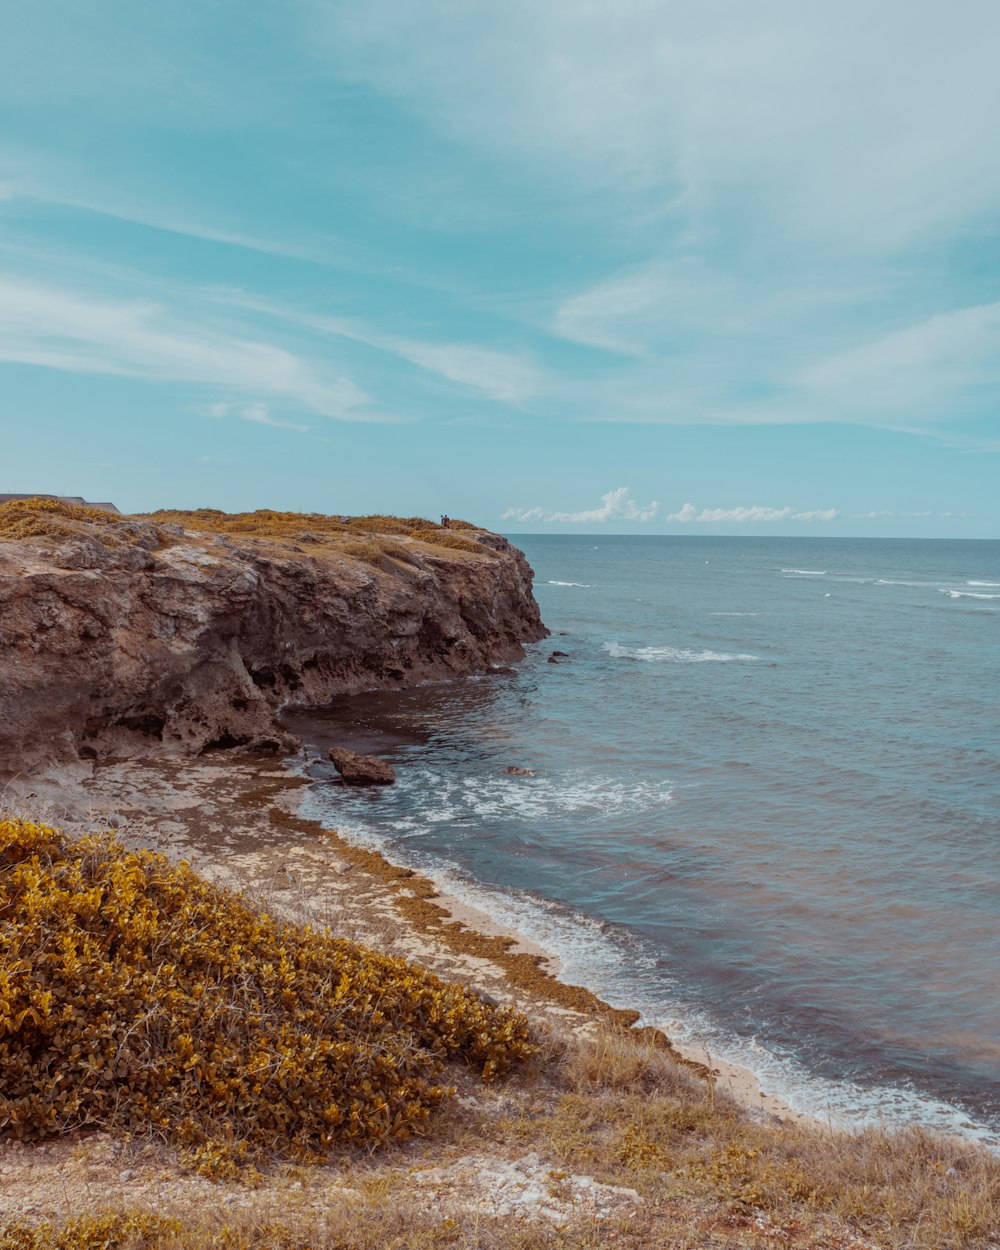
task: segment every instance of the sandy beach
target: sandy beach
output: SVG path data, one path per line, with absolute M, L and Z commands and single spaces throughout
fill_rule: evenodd
M 301 814 L 302 801 L 311 785 L 330 785 L 307 777 L 302 757 L 285 760 L 227 752 L 180 760 L 127 761 L 103 766 L 78 781 L 62 778 L 10 784 L 6 803 L 66 828 L 93 830 L 115 828 L 128 846 L 153 848 L 189 862 L 208 878 L 241 891 L 290 920 L 314 924 L 412 961 L 445 977 L 466 982 L 500 1002 L 514 1004 L 534 1019 L 577 1030 L 592 1030 L 598 1022 L 644 1033 L 674 1052 L 690 1069 L 751 1111 L 783 1123 L 820 1124 L 763 1087 L 750 1069 L 725 1061 L 693 1042 L 679 1043 L 642 1024 L 638 1012 L 611 1007 L 586 988 L 561 981 L 559 958 L 484 912 L 440 890 L 428 877 L 390 862 L 381 853 L 349 843 L 339 832 Z

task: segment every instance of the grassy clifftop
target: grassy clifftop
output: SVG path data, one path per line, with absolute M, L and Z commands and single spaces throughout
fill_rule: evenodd
M 33 498 L 0 504 L 0 540 L 15 541 L 36 537 L 69 538 L 90 534 L 111 545 L 133 542 L 166 546 L 179 540 L 181 531 L 305 543 L 339 547 L 347 554 L 364 557 L 403 553 L 403 546 L 398 540 L 409 540 L 478 555 L 492 555 L 492 548 L 475 540 L 475 536 L 486 532 L 468 522 L 450 519 L 446 526 L 424 518 L 376 515 L 355 517 L 267 510 L 230 514 L 215 509 L 169 510 L 126 516 L 41 498 Z

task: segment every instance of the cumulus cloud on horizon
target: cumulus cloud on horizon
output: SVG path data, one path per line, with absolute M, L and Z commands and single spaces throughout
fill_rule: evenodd
M 796 511 L 790 507 L 778 508 L 758 506 L 726 508 L 699 509 L 687 501 L 678 512 L 666 515 L 666 523 L 733 523 L 738 524 L 783 522 L 787 521 L 828 522 L 838 519 L 839 511 L 834 508 L 818 510 Z
M 870 520 L 893 519 L 901 520 L 916 519 L 927 519 L 936 517 L 943 520 L 958 515 L 965 518 L 966 513 L 956 514 L 950 511 L 940 512 L 936 514 L 930 510 L 907 512 L 901 512 L 889 510 L 874 510 L 855 514 L 855 520 Z
M 602 524 L 614 521 L 650 522 L 656 518 L 661 506 L 657 500 L 643 506 L 631 498 L 630 487 L 624 486 L 603 494 L 599 508 L 574 512 L 549 511 L 540 507 L 524 508 L 513 507 L 506 510 L 499 519 L 523 522 L 538 521 L 581 524 L 592 523 Z

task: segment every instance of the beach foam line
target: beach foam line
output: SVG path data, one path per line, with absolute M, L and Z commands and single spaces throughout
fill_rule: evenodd
M 523 891 L 480 883 L 451 860 L 419 851 L 411 841 L 402 845 L 369 827 L 332 819 L 332 812 L 321 803 L 322 788 L 313 788 L 302 793 L 300 811 L 326 827 L 346 844 L 374 851 L 388 863 L 417 872 L 439 892 L 431 901 L 447 908 L 452 900 L 487 919 L 501 933 L 511 935 L 534 952 L 543 952 L 548 962 L 547 979 L 635 1018 L 637 1026 L 652 1026 L 665 1032 L 683 1057 L 699 1063 L 706 1057 L 721 1073 L 723 1084 L 748 1106 L 761 1106 L 759 1091 L 798 1118 L 806 1117 L 847 1129 L 871 1125 L 886 1128 L 917 1125 L 978 1142 L 989 1149 L 1000 1150 L 1000 1135 L 988 1126 L 973 1121 L 965 1110 L 907 1086 L 870 1086 L 828 1079 L 812 1072 L 801 1060 L 756 1038 L 741 1037 L 715 1024 L 705 1009 L 692 1004 L 657 957 L 636 934 L 565 904 Z M 540 983 L 531 991 L 545 997 L 545 985 Z M 734 1069 L 749 1073 L 749 1082 L 742 1080 Z M 581 998 L 579 1010 L 592 1011 Z M 467 917 L 475 928 L 475 914 Z
M 391 794 L 380 796 L 380 810 L 386 823 L 399 835 L 413 835 L 433 825 L 448 824 L 466 825 L 499 816 L 514 817 L 530 823 L 540 820 L 565 819 L 580 825 L 630 813 L 660 810 L 674 800 L 674 785 L 668 780 L 650 780 L 622 775 L 596 774 L 588 770 L 575 770 L 556 776 L 460 776 L 439 769 L 418 766 L 402 772 Z M 338 793 L 337 808 L 348 813 L 365 810 L 370 798 L 362 793 Z
M 759 657 L 746 653 L 736 653 L 718 652 L 706 649 L 701 651 L 685 648 L 647 646 L 630 648 L 616 642 L 604 642 L 603 649 L 615 659 L 628 659 L 651 663 L 677 663 L 681 664 L 715 662 L 720 663 L 743 662 L 756 662 Z

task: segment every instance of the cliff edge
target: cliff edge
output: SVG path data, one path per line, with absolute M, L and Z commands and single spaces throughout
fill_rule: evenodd
M 546 636 L 532 592 L 532 571 L 522 553 L 501 537 L 459 521 L 442 527 L 420 518 L 356 518 L 265 512 L 231 516 L 212 510 L 121 517 L 51 501 L 32 500 L 0 505 L 0 774 L 22 774 L 61 765 L 141 754 L 195 754 L 215 747 L 284 745 L 274 717 L 285 704 L 323 704 L 340 694 L 470 674 L 523 656 L 523 644 Z

